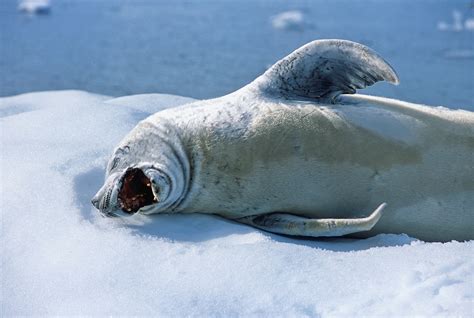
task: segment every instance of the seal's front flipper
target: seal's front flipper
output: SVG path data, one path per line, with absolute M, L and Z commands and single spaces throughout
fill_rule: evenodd
M 251 84 L 262 92 L 287 98 L 307 98 L 333 102 L 335 98 L 341 94 L 354 94 L 356 90 L 372 85 L 377 82 L 384 80 L 396 85 L 400 83 L 397 74 L 389 64 L 373 50 L 361 44 L 344 40 L 318 40 L 309 43 L 298 49 L 275 64 Z
M 340 236 L 370 230 L 377 223 L 381 216 L 382 211 L 387 204 L 383 203 L 369 216 L 364 218 L 346 219 L 312 219 L 289 214 L 277 213 L 246 217 L 235 220 L 241 223 L 247 224 L 266 231 L 281 234 L 299 236 L 321 237 Z

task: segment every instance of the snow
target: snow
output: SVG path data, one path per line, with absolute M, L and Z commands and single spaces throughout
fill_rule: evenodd
M 1 190 L 1 315 L 142 315 L 165 316 L 355 316 L 471 316 L 473 311 L 473 242 L 426 243 L 404 235 L 381 235 L 365 240 L 330 239 L 322 240 L 301 240 L 270 234 L 216 217 L 201 215 L 168 215 L 122 219 L 101 218 L 88 201 L 103 182 L 106 160 L 119 140 L 140 120 L 158 110 L 188 102 L 193 99 L 169 95 L 153 94 L 115 98 L 78 91 L 52 91 L 0 98 Z

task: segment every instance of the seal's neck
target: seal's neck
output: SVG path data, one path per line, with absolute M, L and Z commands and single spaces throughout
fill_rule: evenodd
M 156 191 L 166 192 L 166 197 L 162 197 L 162 200 L 151 213 L 158 213 L 163 212 L 170 213 L 179 211 L 180 206 L 188 191 L 189 187 L 191 171 L 189 160 L 179 132 L 176 127 L 164 119 L 159 118 L 158 122 L 156 119 L 152 122 L 146 120 L 140 124 L 148 127 L 144 130 L 152 136 L 142 139 L 149 144 L 144 145 L 147 152 L 146 156 L 151 166 L 161 177 L 156 180 L 161 180 L 161 184 L 157 186 L 162 188 Z

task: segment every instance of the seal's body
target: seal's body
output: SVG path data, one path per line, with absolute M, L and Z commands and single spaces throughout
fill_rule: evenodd
M 453 239 L 465 240 L 474 238 L 474 113 L 427 107 L 388 99 L 360 95 L 340 96 L 383 79 L 398 84 L 398 79 L 392 69 L 373 51 L 350 41 L 313 41 L 279 62 L 254 82 L 227 96 L 161 111 L 141 122 L 120 144 L 109 164 L 106 184 L 94 199 L 95 205 L 103 212 L 110 215 L 133 213 L 212 213 L 273 232 L 293 235 L 334 236 L 349 234 L 368 236 L 380 233 L 404 233 L 426 240 L 445 241 Z M 385 206 L 382 201 L 388 204 L 382 217 L 381 212 Z M 373 214 L 367 213 L 378 206 Z

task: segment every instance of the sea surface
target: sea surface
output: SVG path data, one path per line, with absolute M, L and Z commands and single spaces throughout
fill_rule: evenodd
M 203 99 L 227 94 L 250 82 L 275 62 L 303 44 L 316 39 L 339 38 L 360 42 L 379 52 L 398 72 L 401 82 L 399 86 L 380 83 L 360 93 L 386 96 L 419 103 L 474 110 L 474 30 L 463 27 L 474 15 L 473 3 L 467 0 L 385 0 L 239 1 L 221 1 L 83 0 L 53 0 L 50 15 L 31 15 L 19 13 L 16 0 L 0 0 L 0 97 L 33 91 L 77 89 L 114 96 L 144 93 L 167 93 Z M 297 10 L 304 18 L 296 27 L 276 29 L 271 22 L 274 16 L 289 10 Z M 454 12 L 459 12 L 462 30 L 450 30 L 455 23 Z

